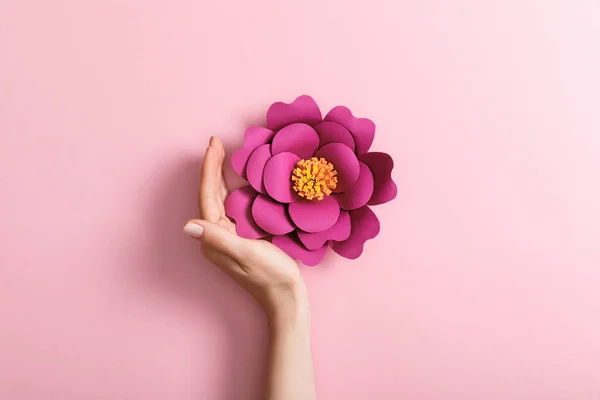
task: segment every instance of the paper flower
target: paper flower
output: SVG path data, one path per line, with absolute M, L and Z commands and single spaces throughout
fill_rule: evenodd
M 355 259 L 361 255 L 364 243 L 379 234 L 380 222 L 369 206 L 385 203 L 396 197 L 397 189 L 391 175 L 393 160 L 388 154 L 380 152 L 368 152 L 375 135 L 375 125 L 370 119 L 354 117 L 348 108 L 341 106 L 334 107 L 323 119 L 317 103 L 309 96 L 303 95 L 290 104 L 278 102 L 271 105 L 267 112 L 266 127 L 251 127 L 245 132 L 244 145 L 232 155 L 232 168 L 251 184 L 233 191 L 225 201 L 226 214 L 236 222 L 237 233 L 242 237 L 254 239 L 272 237 L 272 242 L 292 257 L 312 266 L 320 263 L 328 246 L 344 258 Z

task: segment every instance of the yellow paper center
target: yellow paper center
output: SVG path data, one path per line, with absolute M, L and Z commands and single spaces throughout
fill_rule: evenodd
M 336 176 L 337 173 L 333 165 L 323 158 L 312 157 L 314 158 L 299 161 L 292 174 L 291 178 L 294 183 L 294 190 L 302 197 L 308 200 L 316 199 L 321 200 L 332 193 L 332 190 L 336 188 L 338 180 Z

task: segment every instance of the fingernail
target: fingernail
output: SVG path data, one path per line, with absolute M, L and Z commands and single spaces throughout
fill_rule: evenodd
M 201 238 L 204 232 L 204 228 L 201 226 L 192 222 L 188 222 L 183 229 L 184 233 L 191 237 L 196 238 Z

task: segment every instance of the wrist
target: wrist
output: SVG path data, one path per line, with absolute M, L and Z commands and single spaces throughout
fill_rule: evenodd
M 293 288 L 285 291 L 275 298 L 270 310 L 267 314 L 271 331 L 304 331 L 308 332 L 310 329 L 310 306 L 304 285 L 299 285 L 299 287 Z

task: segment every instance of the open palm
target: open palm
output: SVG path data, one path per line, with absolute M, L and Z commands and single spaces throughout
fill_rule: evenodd
M 304 285 L 296 262 L 276 246 L 266 240 L 253 240 L 239 237 L 236 233 L 235 225 L 225 214 L 224 202 L 228 194 L 223 174 L 224 148 L 218 137 L 212 137 L 206 152 L 202 168 L 198 200 L 201 219 L 189 221 L 203 228 L 202 236 L 195 236 L 202 241 L 203 254 L 255 297 L 268 313 L 274 312 L 276 308 L 282 305 L 281 297 L 289 298 L 290 293 L 303 295 Z

